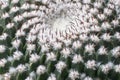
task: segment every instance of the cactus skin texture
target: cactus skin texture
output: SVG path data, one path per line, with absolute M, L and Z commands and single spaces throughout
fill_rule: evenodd
M 120 5 L 119 0 L 9 0 L 5 2 L 1 0 L 0 5 L 0 80 L 120 80 L 120 9 Z

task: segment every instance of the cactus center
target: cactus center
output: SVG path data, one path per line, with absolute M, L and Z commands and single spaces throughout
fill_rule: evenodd
M 67 18 L 60 18 L 56 19 L 53 23 L 53 31 L 54 29 L 60 31 L 65 31 L 70 23 L 70 20 Z

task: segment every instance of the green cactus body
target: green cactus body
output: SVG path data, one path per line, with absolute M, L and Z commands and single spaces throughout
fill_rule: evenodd
M 9 1 L 4 0 L 0 0 L 0 80 L 120 80 L 120 8 L 120 0 L 7 0 Z

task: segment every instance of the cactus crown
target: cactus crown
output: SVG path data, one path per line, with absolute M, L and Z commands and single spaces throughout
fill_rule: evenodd
M 0 80 L 120 80 L 120 11 L 120 7 L 119 0 L 10 0 L 6 1 L 2 0 L 0 2 Z

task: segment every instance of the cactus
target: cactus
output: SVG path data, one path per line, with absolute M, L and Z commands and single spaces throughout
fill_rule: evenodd
M 10 0 L 3 2 L 6 0 L 1 0 L 0 5 L 0 80 L 120 80 L 120 11 L 120 7 L 119 0 Z

